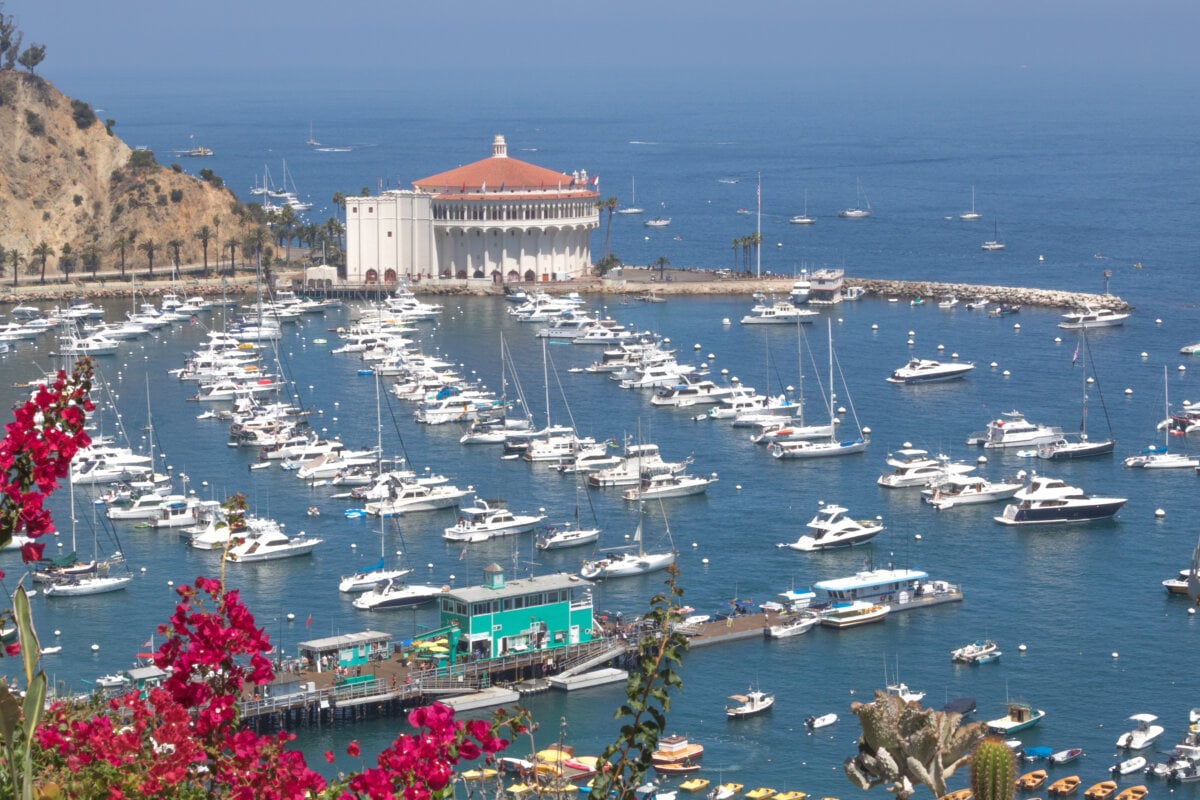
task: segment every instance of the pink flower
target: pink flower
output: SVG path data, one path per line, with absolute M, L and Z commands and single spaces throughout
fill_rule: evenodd
M 347 754 L 352 757 L 359 757 L 360 753 L 360 746 L 356 740 L 352 740 L 347 747 Z
M 335 754 L 331 751 L 326 751 L 324 755 L 325 759 L 329 763 L 334 763 L 335 759 Z
M 21 649 L 20 642 L 18 641 L 5 645 L 5 653 L 10 657 L 16 657 L 20 655 Z

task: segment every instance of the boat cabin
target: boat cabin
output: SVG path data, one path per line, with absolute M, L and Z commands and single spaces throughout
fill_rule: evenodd
M 297 655 L 309 667 L 320 673 L 361 666 L 386 659 L 390 655 L 392 648 L 392 634 L 376 631 L 365 631 L 356 633 L 342 635 L 297 643 Z
M 477 658 L 494 658 L 537 650 L 548 650 L 591 641 L 593 626 L 593 600 L 589 583 L 572 574 L 562 573 L 506 581 L 503 568 L 493 563 L 484 569 L 484 585 L 449 591 L 440 598 L 440 629 L 456 627 L 462 632 L 458 640 L 459 657 L 470 654 Z

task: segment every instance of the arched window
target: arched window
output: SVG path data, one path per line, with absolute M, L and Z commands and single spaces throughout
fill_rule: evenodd
M 393 269 L 388 269 L 385 273 L 385 283 L 392 284 L 397 283 L 397 272 Z
M 370 284 L 374 284 L 378 282 L 378 272 L 374 269 L 369 269 L 365 274 L 364 279 L 366 283 Z

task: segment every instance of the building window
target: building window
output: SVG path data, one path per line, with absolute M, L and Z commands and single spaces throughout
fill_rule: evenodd
M 393 232 L 391 231 L 387 231 L 387 238 L 392 238 L 393 234 Z
M 373 207 L 368 207 L 368 213 L 373 213 Z

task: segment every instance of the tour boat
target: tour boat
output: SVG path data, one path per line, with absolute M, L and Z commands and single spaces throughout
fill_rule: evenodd
M 821 624 L 830 627 L 841 629 L 883 621 L 890 610 L 890 606 L 875 604 L 860 600 L 836 602 L 821 612 Z

